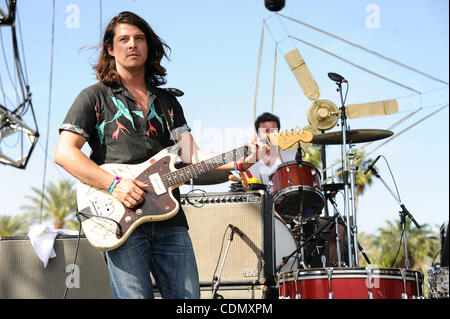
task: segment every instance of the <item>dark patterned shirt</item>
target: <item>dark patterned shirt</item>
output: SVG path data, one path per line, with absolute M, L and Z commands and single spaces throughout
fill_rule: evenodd
M 66 130 L 80 134 L 86 138 L 91 150 L 90 158 L 99 165 L 108 163 L 129 164 L 137 164 L 145 161 L 163 149 L 174 144 L 161 108 L 160 98 L 164 98 L 166 104 L 173 129 L 172 136 L 175 140 L 182 133 L 191 130 L 188 126 L 181 106 L 174 95 L 163 89 L 158 89 L 158 99 L 151 91 L 147 91 L 148 101 L 148 110 L 145 116 L 131 93 L 123 86 L 112 88 L 101 83 L 97 83 L 81 91 L 70 108 L 59 131 Z M 168 225 L 187 226 L 187 222 L 180 204 L 180 210 L 173 218 L 160 222 Z M 178 188 L 173 191 L 173 195 L 180 201 L 180 193 Z

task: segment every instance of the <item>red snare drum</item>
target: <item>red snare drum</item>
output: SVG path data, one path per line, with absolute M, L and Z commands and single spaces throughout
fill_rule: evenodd
M 304 162 L 299 163 L 295 162 L 287 162 L 280 165 L 274 173 L 270 176 L 271 184 L 271 191 L 274 197 L 275 210 L 282 216 L 290 216 L 294 217 L 301 214 L 302 218 L 307 219 L 320 215 L 321 211 L 324 206 L 325 200 L 324 196 L 321 191 L 321 177 L 320 173 L 316 167 L 310 163 Z
M 278 274 L 280 298 L 285 299 L 408 299 L 423 298 L 423 293 L 422 289 L 423 281 L 423 274 L 419 271 L 400 269 L 383 269 L 366 267 L 368 268 L 314 268 L 287 272 Z

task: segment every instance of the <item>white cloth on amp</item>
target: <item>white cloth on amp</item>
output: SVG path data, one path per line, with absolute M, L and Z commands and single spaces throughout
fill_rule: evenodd
M 50 258 L 56 257 L 56 253 L 54 249 L 54 243 L 55 239 L 58 234 L 65 235 L 77 235 L 78 231 L 71 230 L 65 229 L 56 229 L 47 225 L 42 224 L 38 224 L 31 227 L 28 233 L 29 238 L 32 246 L 36 254 L 39 258 L 44 264 L 45 269 Z

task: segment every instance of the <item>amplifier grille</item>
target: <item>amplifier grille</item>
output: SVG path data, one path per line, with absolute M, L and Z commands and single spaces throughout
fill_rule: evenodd
M 262 191 L 243 193 L 210 193 L 202 195 L 182 195 L 183 208 L 189 224 L 189 231 L 196 257 L 201 285 L 211 285 L 214 273 L 217 266 L 216 276 L 218 276 L 224 257 L 231 233 L 230 224 L 240 229 L 243 234 L 242 238 L 235 232 L 230 244 L 221 275 L 220 282 L 225 283 L 247 284 L 257 282 L 264 283 L 272 272 L 272 257 L 273 219 L 271 212 L 266 209 L 266 194 Z

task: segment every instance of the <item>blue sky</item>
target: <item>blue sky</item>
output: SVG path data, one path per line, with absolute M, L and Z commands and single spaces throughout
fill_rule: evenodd
M 103 29 L 111 18 L 120 11 L 131 10 L 145 18 L 156 32 L 171 48 L 170 61 L 163 61 L 169 73 L 167 87 L 179 88 L 186 93 L 180 99 L 193 134 L 201 148 L 223 153 L 246 142 L 252 126 L 261 32 L 264 20 L 265 29 L 256 107 L 257 114 L 271 110 L 275 42 L 278 42 L 274 104 L 274 112 L 279 115 L 284 129 L 307 126 L 307 110 L 313 102 L 306 98 L 282 55 L 295 48 L 300 51 L 320 89 L 322 99 L 330 100 L 339 106 L 339 97 L 335 85 L 327 76 L 328 71 L 339 73 L 349 81 L 348 104 L 360 103 L 396 98 L 399 103 L 399 114 L 349 120 L 350 129 L 387 129 L 415 110 L 421 110 L 393 128 L 395 139 L 380 147 L 384 140 L 373 143 L 365 149 L 373 159 L 378 155 L 385 155 L 395 179 L 402 201 L 420 224 L 428 223 L 436 229 L 448 219 L 449 207 L 448 187 L 449 145 L 448 106 L 438 113 L 402 133 L 407 128 L 448 103 L 448 85 L 432 80 L 299 24 L 274 14 L 265 8 L 263 0 L 213 0 L 168 1 L 142 0 L 102 1 L 101 23 L 98 1 L 56 1 L 53 76 L 50 109 L 49 102 L 52 1 L 19 0 L 17 4 L 30 88 L 41 137 L 26 169 L 21 170 L 5 165 L 0 166 L 1 177 L 0 192 L 3 202 L 0 214 L 19 214 L 21 205 L 28 203 L 24 196 L 31 194 L 31 186 L 41 188 L 44 175 L 45 146 L 48 138 L 48 156 L 52 159 L 57 137 L 57 129 L 77 94 L 84 88 L 96 82 L 90 66 L 96 61 L 98 50 L 92 49 L 100 40 L 100 23 Z M 385 1 L 312 1 L 286 0 L 286 6 L 280 13 L 333 34 L 447 82 L 449 77 L 448 0 Z M 399 206 L 379 180 L 375 181 L 360 199 L 357 217 L 359 231 L 374 232 L 388 220 L 398 220 Z M 418 94 L 372 75 L 299 41 L 286 39 L 288 35 L 306 41 L 376 73 L 422 92 Z M 69 175 L 48 160 L 45 178 L 50 182 Z M 393 190 L 393 183 L 385 161 L 381 159 L 377 165 L 379 173 Z M 327 146 L 327 161 L 329 165 L 340 158 L 340 146 Z M 5 72 L 5 63 L 0 61 L 0 70 L 5 91 L 14 97 Z M 203 188 L 208 191 L 228 191 L 228 183 Z M 1 27 L 6 50 L 10 47 L 9 29 Z M 1 146 L 4 152 L 15 147 L 10 144 Z M 182 186 L 182 192 L 189 191 L 189 187 Z M 47 137 L 47 123 L 50 129 Z

